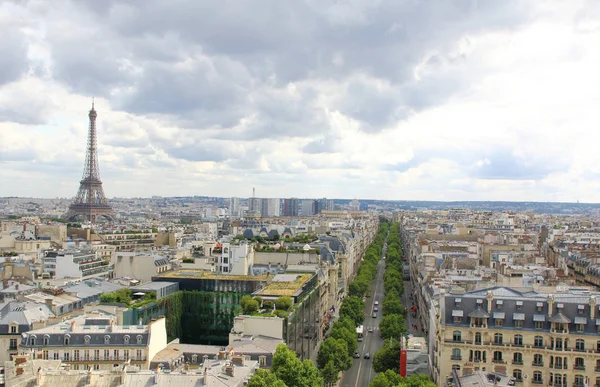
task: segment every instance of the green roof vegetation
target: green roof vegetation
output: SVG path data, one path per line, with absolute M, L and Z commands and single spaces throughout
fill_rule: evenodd
M 294 296 L 302 287 L 314 274 L 312 273 L 303 273 L 297 275 L 295 280 L 291 282 L 273 281 L 270 282 L 264 287 L 259 291 L 255 294 L 261 295 L 276 296 Z

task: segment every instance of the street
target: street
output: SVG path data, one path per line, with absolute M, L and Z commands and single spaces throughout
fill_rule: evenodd
M 365 318 L 364 323 L 364 336 L 363 341 L 358 343 L 358 351 L 361 356 L 359 359 L 353 359 L 353 364 L 351 368 L 344 372 L 340 385 L 344 387 L 367 387 L 375 376 L 372 365 L 372 358 L 377 351 L 384 343 L 379 334 L 379 323 L 382 317 L 382 302 L 384 297 L 383 280 L 383 276 L 385 268 L 385 261 L 380 259 L 377 268 L 377 273 L 376 278 L 371 285 L 370 290 L 371 297 L 366 299 L 364 311 Z M 379 301 L 377 318 L 371 317 L 373 310 L 375 301 Z M 364 359 L 364 354 L 368 352 L 371 356 L 371 359 Z M 369 327 L 373 328 L 373 332 L 368 332 Z M 385 255 L 385 246 L 384 244 L 383 255 Z

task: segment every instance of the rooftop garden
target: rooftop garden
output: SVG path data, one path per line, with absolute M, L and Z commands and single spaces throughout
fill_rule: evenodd
M 207 271 L 202 270 L 184 269 L 173 271 L 164 273 L 160 276 L 164 278 L 197 278 L 212 279 L 233 280 L 264 281 L 268 280 L 269 276 L 268 274 L 263 275 L 251 276 L 239 275 L 219 274 Z
M 270 281 L 267 285 L 256 293 L 260 295 L 277 296 L 294 296 L 302 287 L 314 274 L 307 273 L 297 275 L 295 280 L 291 282 L 275 281 Z

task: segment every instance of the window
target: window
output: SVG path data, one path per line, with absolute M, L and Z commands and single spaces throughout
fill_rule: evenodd
M 118 360 L 119 358 L 119 350 L 115 349 L 113 352 L 113 356 L 114 360 Z
M 535 336 L 534 339 L 534 347 L 543 347 L 544 345 L 543 337 L 541 336 Z
M 453 365 L 452 368 L 453 371 L 455 371 L 459 372 L 460 370 L 460 365 Z
M 514 353 L 513 358 L 513 364 L 515 364 L 519 365 L 523 364 L 523 357 L 522 353 Z
M 533 363 L 533 365 L 537 365 L 539 366 L 543 365 L 543 356 L 540 354 L 534 354 Z
M 583 332 L 585 328 L 585 325 L 583 324 L 576 324 L 576 331 L 579 332 Z
M 100 358 L 100 350 L 96 349 L 95 351 L 94 349 L 94 360 L 99 360 Z
M 18 333 L 18 326 L 14 325 L 10 326 L 10 333 L 14 333 L 12 334 Z
M 502 360 L 502 352 L 498 351 L 494 351 L 493 356 L 493 361 L 496 362 L 501 362 Z
M 89 350 L 84 350 L 84 360 L 89 361 L 90 359 L 90 354 Z
M 73 355 L 74 362 L 75 361 L 79 361 L 79 350 L 74 350 Z
M 514 345 L 521 346 L 523 345 L 523 336 L 520 334 L 518 334 L 514 336 Z
M 125 335 L 124 338 L 124 344 L 127 345 L 128 345 L 130 340 L 130 336 L 129 335 Z
M 475 335 L 475 344 L 481 345 L 482 343 L 482 336 L 480 332 L 477 332 Z
M 461 342 L 462 340 L 461 331 L 454 331 L 453 334 L 453 341 L 456 342 Z
M 562 339 L 558 338 L 555 340 L 554 349 L 557 350 L 562 350 L 563 348 L 563 343 Z
M 535 321 L 535 329 L 543 329 L 544 327 L 544 322 L 542 321 Z
M 538 371 L 534 371 L 533 376 L 533 383 L 540 384 L 544 383 L 543 382 L 542 372 Z
M 139 335 L 136 337 L 137 343 L 138 345 L 142 344 L 143 338 L 141 335 Z
M 584 351 L 585 349 L 585 341 L 582 339 L 577 339 L 575 345 L 575 349 L 578 351 Z
M 451 359 L 454 360 L 461 360 L 462 356 L 461 355 L 461 350 L 457 348 L 455 348 L 452 350 L 452 354 Z
M 129 350 L 125 349 L 124 352 L 123 360 L 127 361 L 128 359 L 129 361 Z
M 574 369 L 579 370 L 585 370 L 585 366 L 584 359 L 580 357 L 576 357 L 578 358 L 575 358 Z
M 34 335 L 31 335 L 30 338 L 30 344 L 31 346 L 35 346 L 36 344 L 36 338 L 38 338 Z
M 109 360 L 110 356 L 110 350 L 104 350 L 104 360 Z
M 516 328 L 522 328 L 523 326 L 523 321 L 521 320 L 514 320 L 514 324 Z
M 574 380 L 574 384 L 577 386 L 583 386 L 584 384 L 584 376 L 582 375 L 575 375 Z
M 100 369 L 100 365 L 98 364 L 94 364 L 93 368 L 94 370 L 98 370 Z
M 495 319 L 495 325 L 498 326 L 503 326 L 503 321 L 505 320 L 501 319 Z
M 53 359 L 55 360 L 59 360 L 59 355 L 58 351 L 54 351 L 53 355 Z
M 494 344 L 503 344 L 503 335 L 500 333 L 495 333 L 494 336 Z
M 70 356 L 69 352 L 65 352 L 63 355 L 63 360 L 65 361 L 69 361 L 70 357 Z
M 264 356 L 259 356 L 259 366 L 262 367 L 266 367 L 266 356 L 262 355 Z
M 110 337 L 109 335 L 105 335 L 104 338 L 104 343 L 105 345 L 110 344 Z
M 71 339 L 70 334 L 69 336 L 68 334 L 64 336 L 64 344 L 65 346 L 69 346 L 70 344 L 70 337 Z
M 141 349 L 137 349 L 139 350 L 136 350 L 136 360 L 141 361 L 143 360 L 142 350 Z
M 561 357 L 557 357 L 555 358 L 554 367 L 556 369 L 562 369 L 562 359 Z
M 43 338 L 43 344 L 44 346 L 48 346 L 49 344 L 49 336 L 47 335 L 46 334 Z
M 517 381 L 522 381 L 522 371 L 518 369 L 514 369 L 516 370 L 513 370 L 513 376 L 516 380 Z
M 84 336 L 84 340 L 85 344 L 90 344 L 91 337 L 89 335 L 85 335 L 87 336 Z
M 48 350 L 43 350 L 42 353 L 42 359 L 44 360 L 48 360 L 49 358 L 49 354 Z

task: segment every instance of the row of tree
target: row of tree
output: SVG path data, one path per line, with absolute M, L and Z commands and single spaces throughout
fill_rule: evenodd
M 390 226 L 387 242 L 386 259 L 386 265 L 384 275 L 384 291 L 385 295 L 382 304 L 382 312 L 383 318 L 379 325 L 381 337 L 385 339 L 386 343 L 375 355 L 373 359 L 373 367 L 376 372 L 384 372 L 387 370 L 397 373 L 399 369 L 400 347 L 400 338 L 407 332 L 405 320 L 406 314 L 406 309 L 402 303 L 401 298 L 404 292 L 403 279 L 403 257 L 400 243 L 399 224 L 394 222 Z
M 388 230 L 388 223 L 382 222 L 380 226 L 376 237 L 366 250 L 364 258 L 358 270 L 356 278 L 349 285 L 349 296 L 343 300 L 339 311 L 340 319 L 333 324 L 329 337 L 320 346 L 317 359 L 317 365 L 321 372 L 325 383 L 329 385 L 337 382 L 340 372 L 347 370 L 352 366 L 352 356 L 358 347 L 356 327 L 364 322 L 364 305 L 363 298 L 367 295 L 369 288 L 377 273 L 377 265 L 382 253 L 383 247 Z

